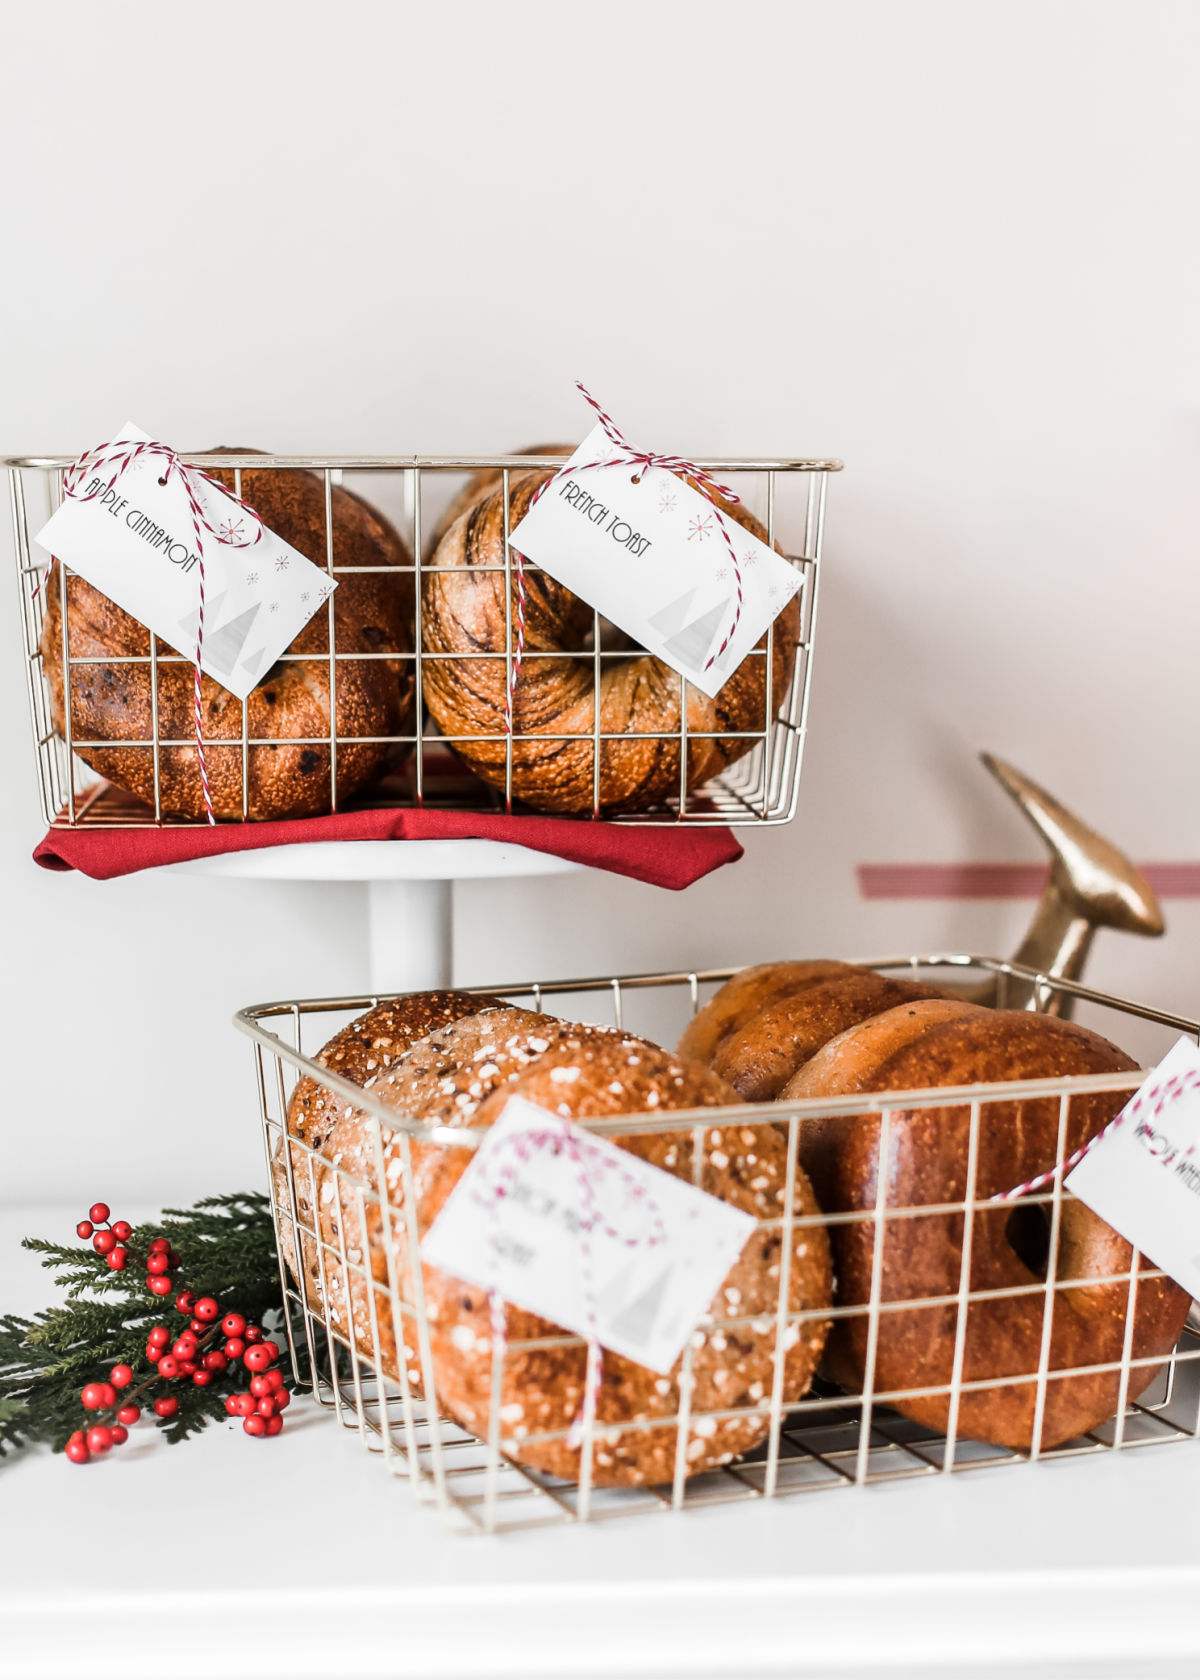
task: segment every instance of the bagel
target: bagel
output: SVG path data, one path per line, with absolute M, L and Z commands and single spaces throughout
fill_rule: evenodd
M 994 1011 L 963 1003 L 924 1001 L 901 1006 L 847 1031 L 824 1046 L 784 1087 L 783 1101 L 1095 1073 L 1135 1071 L 1136 1063 L 1105 1038 L 1073 1023 L 1025 1011 Z M 1048 1232 L 1039 1204 L 1017 1202 L 975 1210 L 971 1224 L 971 1257 L 957 1434 L 1023 1451 L 1033 1446 L 1046 1291 Z M 962 1212 L 886 1219 L 882 1239 L 879 1313 L 872 1379 L 873 1393 L 919 1424 L 945 1432 L 949 1422 L 964 1233 Z M 1049 1449 L 1107 1422 L 1119 1406 L 1120 1372 L 1125 1333 L 1129 1282 L 1088 1282 L 1130 1273 L 1132 1247 L 1080 1201 L 1068 1195 L 1062 1201 L 1040 1449 Z M 885 1206 L 899 1209 L 962 1202 L 968 1193 L 969 1103 L 889 1111 Z M 1058 1152 L 1059 1098 L 989 1101 L 981 1106 L 974 1196 L 983 1199 L 1008 1191 L 1054 1166 Z M 801 1125 L 800 1159 L 811 1173 L 827 1214 L 874 1213 L 879 1192 L 881 1121 L 876 1115 Z M 1187 1318 L 1190 1298 L 1168 1277 L 1138 1278 L 1133 1317 L 1132 1358 L 1161 1361 L 1173 1350 Z M 839 1307 L 866 1307 L 871 1297 L 876 1223 L 871 1217 L 833 1227 Z M 848 1389 L 861 1390 L 866 1374 L 869 1326 L 866 1312 L 841 1320 L 830 1342 L 829 1369 Z M 1104 1127 L 1128 1098 L 1122 1092 L 1071 1096 L 1063 1150 L 1069 1154 Z M 1129 1400 L 1142 1393 L 1156 1375 L 1157 1363 L 1133 1368 Z M 1026 1287 L 1030 1293 L 977 1299 L 978 1292 Z M 891 1303 L 934 1299 L 943 1304 L 894 1308 Z M 1154 1269 L 1139 1258 L 1139 1273 Z
M 650 653 L 605 660 L 600 667 L 598 712 L 593 654 L 585 646 L 593 631 L 593 610 L 543 570 L 527 569 L 526 654 L 521 667 L 514 698 L 512 795 L 531 807 L 548 812 L 633 811 L 655 806 L 680 792 L 681 691 L 685 690 L 688 739 L 687 789 L 702 785 L 752 748 L 769 727 L 765 655 L 754 649 L 711 700 Z M 479 569 L 505 566 L 503 486 L 485 494 L 455 520 L 438 545 L 423 585 L 422 635 L 425 701 L 445 737 L 474 772 L 492 785 L 505 786 L 508 743 L 505 732 L 509 603 L 504 572 Z M 773 708 L 782 702 L 793 672 L 800 625 L 800 607 L 793 597 L 774 624 L 771 691 Z M 532 470 L 509 477 L 508 529 L 515 528 L 551 474 Z M 720 503 L 723 513 L 764 541 L 766 530 L 739 504 Z M 602 735 L 596 772 L 594 731 Z
M 410 727 L 415 685 L 410 660 L 378 658 L 381 653 L 412 654 L 413 591 L 410 554 L 397 532 L 366 502 L 339 486 L 332 490 L 334 558 L 340 577 L 332 599 L 336 633 L 336 777 L 339 802 L 354 792 L 382 765 L 392 738 Z M 99 775 L 151 805 L 154 797 L 154 726 L 148 629 L 75 573 L 67 580 L 70 657 L 100 661 L 71 667 L 71 745 Z M 283 738 L 283 745 L 251 745 L 247 751 L 247 816 L 261 821 L 318 815 L 331 809 L 329 638 L 327 611 L 317 611 L 286 651 L 311 658 L 276 662 L 245 702 L 248 738 Z M 190 662 L 158 664 L 157 739 L 185 744 L 158 748 L 159 796 L 163 815 L 197 821 L 206 816 L 194 736 L 194 671 Z M 325 487 L 318 474 L 280 469 L 245 469 L 240 492 L 269 528 L 322 569 L 326 564 Z M 206 769 L 216 817 L 243 817 L 242 703 L 213 678 L 201 678 L 201 705 Z M 49 574 L 40 646 L 55 729 L 64 734 L 61 567 Z M 225 469 L 211 475 L 232 489 L 233 472 Z M 79 746 L 88 740 L 148 745 Z M 104 663 L 105 656 L 148 663 Z M 159 639 L 160 656 L 177 651 Z
M 839 962 L 813 961 L 773 963 L 740 972 L 698 1013 L 680 1041 L 679 1053 L 694 1055 L 730 1083 L 744 1101 L 765 1102 L 775 1098 L 795 1072 L 828 1041 L 846 1029 L 905 1002 L 951 996 L 942 988 L 917 982 L 891 979 L 867 968 Z

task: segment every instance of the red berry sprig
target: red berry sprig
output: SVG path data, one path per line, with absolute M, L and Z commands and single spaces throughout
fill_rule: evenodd
M 242 1416 L 245 1433 L 262 1438 L 279 1434 L 291 1396 L 277 1367 L 281 1349 L 238 1312 L 224 1313 L 220 1302 L 182 1288 L 175 1296 L 175 1310 L 189 1318 L 189 1327 L 174 1339 L 164 1324 L 151 1328 L 144 1351 L 152 1371 L 130 1390 L 136 1374 L 127 1362 L 113 1366 L 106 1381 L 90 1382 L 80 1391 L 83 1408 L 101 1414 L 91 1426 L 74 1432 L 64 1447 L 67 1458 L 82 1465 L 124 1443 L 142 1411 L 133 1402 L 158 1383 L 188 1382 L 203 1389 L 222 1379 L 235 1380 L 239 1361 L 251 1375 L 248 1392 L 228 1394 L 224 1405 L 229 1416 Z M 114 1270 L 122 1270 L 135 1255 L 129 1244 L 133 1228 L 125 1221 L 111 1222 L 108 1204 L 96 1203 L 76 1229 L 81 1239 L 91 1239 L 93 1247 Z M 146 1287 L 155 1296 L 166 1296 L 175 1289 L 171 1274 L 182 1262 L 166 1238 L 155 1238 L 146 1257 Z M 178 1397 L 161 1393 L 152 1403 L 153 1414 L 165 1421 L 178 1415 Z

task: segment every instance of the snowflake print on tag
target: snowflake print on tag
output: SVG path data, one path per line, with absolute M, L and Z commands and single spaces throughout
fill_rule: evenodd
M 713 514 L 694 515 L 689 526 L 688 539 L 697 538 L 703 543 L 711 533 L 713 528 Z
M 678 504 L 678 496 L 668 488 L 664 488 L 660 495 L 658 506 L 658 511 L 663 514 L 673 513 Z
M 757 557 L 752 551 L 748 551 L 741 556 L 741 561 L 744 568 L 749 569 L 754 567 L 757 563 Z
M 274 613 L 278 611 L 278 602 L 271 602 L 269 605 L 269 612 Z
M 289 561 L 287 556 L 279 556 L 275 562 L 275 570 L 279 572 L 287 570 L 289 566 Z
M 236 544 L 243 530 L 244 520 L 240 518 L 235 519 L 231 517 L 218 527 L 218 534 L 221 541 L 227 544 Z
M 310 591 L 302 591 L 300 597 L 302 603 L 308 601 L 310 597 Z
M 259 575 L 257 571 L 253 571 L 246 574 L 246 583 L 251 586 L 256 585 L 259 581 Z

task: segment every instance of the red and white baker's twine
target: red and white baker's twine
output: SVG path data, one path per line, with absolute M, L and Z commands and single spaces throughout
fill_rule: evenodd
M 158 484 L 166 487 L 173 472 L 181 481 L 188 499 L 195 537 L 199 584 L 198 622 L 194 669 L 194 725 L 198 762 L 207 822 L 216 825 L 205 759 L 202 724 L 201 675 L 205 606 L 204 532 L 226 546 L 249 548 L 262 538 L 262 522 L 257 512 L 209 475 L 184 465 L 177 452 L 159 441 L 109 442 L 81 455 L 63 476 L 63 496 L 86 502 L 111 491 L 124 473 L 142 458 L 158 458 L 164 465 Z M 198 496 L 199 480 L 211 485 L 250 516 L 251 530 L 241 538 L 228 522 L 219 528 L 212 524 Z M 86 474 L 95 474 L 98 470 L 112 469 L 106 483 L 99 481 L 87 490 L 80 489 Z M 69 685 L 69 671 L 63 681 Z
M 743 591 L 741 569 L 729 529 L 723 516 L 721 502 L 737 505 L 741 499 L 728 487 L 717 483 L 708 473 L 686 458 L 634 450 L 612 419 L 579 381 L 576 387 L 596 413 L 607 436 L 621 453 L 601 460 L 560 468 L 540 485 L 530 501 L 530 512 L 547 489 L 563 476 L 602 468 L 635 466 L 635 483 L 651 468 L 661 468 L 691 481 L 696 489 L 710 501 L 729 554 L 735 581 L 735 606 L 732 622 L 715 652 L 707 659 L 704 669 L 708 669 L 725 653 L 742 617 Z M 524 650 L 526 610 L 525 556 L 510 543 L 515 562 L 516 581 L 516 625 L 506 701 L 505 724 L 507 738 L 513 738 L 514 697 Z
M 630 1248 L 653 1247 L 667 1240 L 658 1205 L 634 1173 L 585 1135 L 578 1135 L 568 1122 L 547 1114 L 546 1122 L 529 1125 L 506 1136 L 492 1146 L 494 1153 L 509 1149 L 516 1158 L 499 1163 L 495 1184 L 478 1186 L 475 1198 L 492 1219 L 517 1180 L 518 1169 L 538 1149 L 548 1147 L 556 1154 L 564 1152 L 576 1168 L 583 1207 L 580 1219 L 581 1279 L 589 1341 L 588 1380 L 584 1398 L 567 1434 L 567 1448 L 574 1449 L 581 1444 L 584 1418 L 589 1402 L 595 1416 L 603 1375 L 603 1359 L 596 1332 L 595 1304 L 589 1235 L 598 1228 L 612 1240 Z M 589 1172 L 595 1165 L 617 1173 L 631 1202 L 644 1202 L 654 1229 L 645 1237 L 626 1235 L 603 1216 Z M 504 1299 L 494 1287 L 489 1292 L 493 1360 L 503 1359 L 507 1343 Z
M 1189 1069 L 1160 1085 L 1149 1083 L 1134 1093 L 1130 1100 L 1110 1122 L 1072 1154 L 1049 1170 L 1008 1191 L 989 1197 L 990 1203 L 1006 1203 L 1044 1188 L 1061 1175 L 1065 1177 L 1103 1140 L 1128 1120 L 1145 1117 L 1148 1109 L 1150 1118 L 1156 1118 L 1167 1105 L 1186 1091 L 1200 1088 L 1200 1070 Z M 1185 1158 L 1194 1152 L 1194 1145 L 1185 1150 Z

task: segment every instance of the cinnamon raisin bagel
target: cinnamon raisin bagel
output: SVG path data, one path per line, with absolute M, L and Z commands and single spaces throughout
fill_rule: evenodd
M 598 805 L 605 812 L 634 811 L 660 803 L 680 790 L 680 746 L 670 738 L 681 730 L 681 677 L 650 654 L 607 661 L 600 670 L 598 717 L 592 655 L 586 645 L 593 629 L 593 610 L 542 570 L 527 570 L 526 653 L 557 655 L 524 659 L 514 698 L 513 797 L 542 811 L 592 811 L 594 795 L 594 730 L 604 737 L 599 748 Z M 506 773 L 507 595 L 503 569 L 505 557 L 503 489 L 498 487 L 460 515 L 439 543 L 424 585 L 422 623 L 424 663 L 425 700 L 443 733 L 476 775 L 503 787 Z M 687 787 L 699 787 L 754 746 L 743 732 L 763 732 L 768 725 L 766 658 L 755 649 L 712 700 L 690 685 L 685 686 L 688 740 Z M 799 604 L 793 598 L 774 624 L 772 702 L 778 705 L 792 676 L 800 621 Z M 509 530 L 516 527 L 549 474 L 535 470 L 510 479 Z M 765 541 L 765 529 L 741 505 L 721 504 L 724 514 Z
M 856 1024 L 904 1002 L 950 996 L 944 989 L 922 983 L 890 979 L 872 970 L 836 962 L 772 963 L 739 973 L 698 1013 L 680 1041 L 680 1053 L 696 1055 L 733 1086 L 744 1101 L 769 1101 L 776 1097 L 798 1068 L 831 1039 Z
M 861 1024 L 828 1043 L 787 1083 L 784 1100 L 1134 1070 L 1137 1064 L 1107 1040 L 1071 1022 L 1023 1011 L 994 1011 L 961 1003 L 915 1002 Z M 957 1434 L 1022 1450 L 1032 1446 L 1046 1295 L 1048 1229 L 1039 1205 L 1019 1202 L 977 1209 L 972 1218 L 969 1282 Z M 1132 1247 L 1082 1203 L 1068 1196 L 1062 1203 L 1040 1447 L 1045 1449 L 1089 1431 L 1115 1415 L 1130 1283 L 1097 1280 L 1129 1275 Z M 962 1212 L 885 1220 L 878 1327 L 873 1379 L 874 1393 L 917 1422 L 944 1431 L 949 1420 L 964 1234 Z M 946 1205 L 967 1198 L 970 1104 L 890 1111 L 884 1199 L 888 1208 Z M 1058 1151 L 1059 1098 L 986 1102 L 981 1108 L 974 1196 L 985 1200 L 1054 1167 Z M 801 1158 L 812 1168 L 826 1213 L 874 1212 L 879 1192 L 881 1121 L 877 1115 L 819 1124 L 801 1142 Z M 1167 1277 L 1139 1277 L 1134 1306 L 1132 1358 L 1160 1361 L 1173 1349 L 1188 1314 L 1188 1296 Z M 835 1260 L 841 1307 L 866 1305 L 871 1299 L 875 1220 L 835 1225 Z M 830 1368 L 849 1388 L 862 1386 L 867 1356 L 868 1320 L 865 1314 L 841 1320 L 830 1346 Z M 1123 1105 L 1128 1092 L 1071 1096 L 1063 1148 L 1068 1154 L 1101 1129 Z M 1153 1380 L 1158 1365 L 1135 1366 L 1129 1392 L 1131 1401 Z M 934 1299 L 942 1304 L 894 1308 L 891 1303 Z M 1026 1294 L 985 1296 L 1008 1288 L 1029 1288 Z
M 339 486 L 332 491 L 334 561 L 340 576 L 333 600 L 337 652 L 341 657 L 335 678 L 338 800 L 348 797 L 381 766 L 391 738 L 409 726 L 415 685 L 410 662 L 377 657 L 412 652 L 413 589 L 410 556 L 398 533 L 366 502 Z M 247 752 L 248 816 L 254 821 L 318 815 L 331 809 L 328 613 L 319 610 L 286 651 L 311 658 L 278 661 L 247 698 L 248 737 L 284 739 L 282 745 L 251 745 Z M 129 744 L 154 738 L 150 664 L 100 664 L 72 666 L 71 721 L 74 749 L 98 774 L 150 804 L 154 798 L 154 748 Z M 190 663 L 158 664 L 158 737 L 181 744 L 159 749 L 160 802 L 165 816 L 202 819 L 205 811 L 194 743 L 194 671 Z M 247 469 L 242 473 L 242 495 L 269 528 L 317 565 L 326 564 L 325 491 L 321 477 L 309 472 Z M 150 632 L 77 574 L 68 579 L 68 628 L 71 659 L 150 658 Z M 205 760 L 216 816 L 237 819 L 243 816 L 242 747 L 215 745 L 242 738 L 242 702 L 207 674 L 200 683 Z M 41 646 L 55 728 L 64 731 L 60 568 L 50 573 Z M 232 471 L 211 474 L 232 489 Z M 172 656 L 176 650 L 159 640 L 158 653 Z M 105 740 L 123 743 L 109 747 L 77 744 Z
M 702 1473 L 755 1448 L 767 1435 L 775 1362 L 781 1255 L 780 1219 L 786 1210 L 786 1146 L 772 1125 L 718 1126 L 701 1134 L 680 1130 L 612 1138 L 619 1146 L 762 1220 L 717 1292 L 691 1339 L 690 1420 L 685 1450 L 687 1475 Z M 574 1121 L 657 1110 L 719 1106 L 735 1100 L 730 1088 L 708 1071 L 643 1043 L 593 1040 L 551 1047 L 517 1081 L 485 1098 L 474 1117 L 477 1127 L 493 1124 L 512 1094 Z M 588 1351 L 578 1340 L 564 1346 L 520 1345 L 565 1334 L 559 1327 L 510 1305 L 505 1308 L 506 1348 L 499 1405 L 505 1456 L 571 1481 L 580 1477 L 580 1450 L 569 1434 L 583 1407 Z M 666 1378 L 612 1352 L 604 1352 L 592 1477 L 597 1485 L 660 1484 L 675 1474 L 682 1360 Z M 486 1436 L 492 1395 L 491 1318 L 487 1291 L 424 1265 L 423 1277 L 439 1406 L 470 1432 Z M 790 1314 L 815 1313 L 790 1323 L 783 1338 L 783 1402 L 790 1405 L 806 1393 L 824 1342 L 831 1289 L 828 1243 L 822 1226 L 801 1227 L 793 1243 L 787 1293 Z M 469 1151 L 447 1148 L 423 1189 L 419 1226 L 427 1231 L 467 1167 Z M 797 1171 L 792 1213 L 801 1216 L 818 1212 L 805 1176 Z

